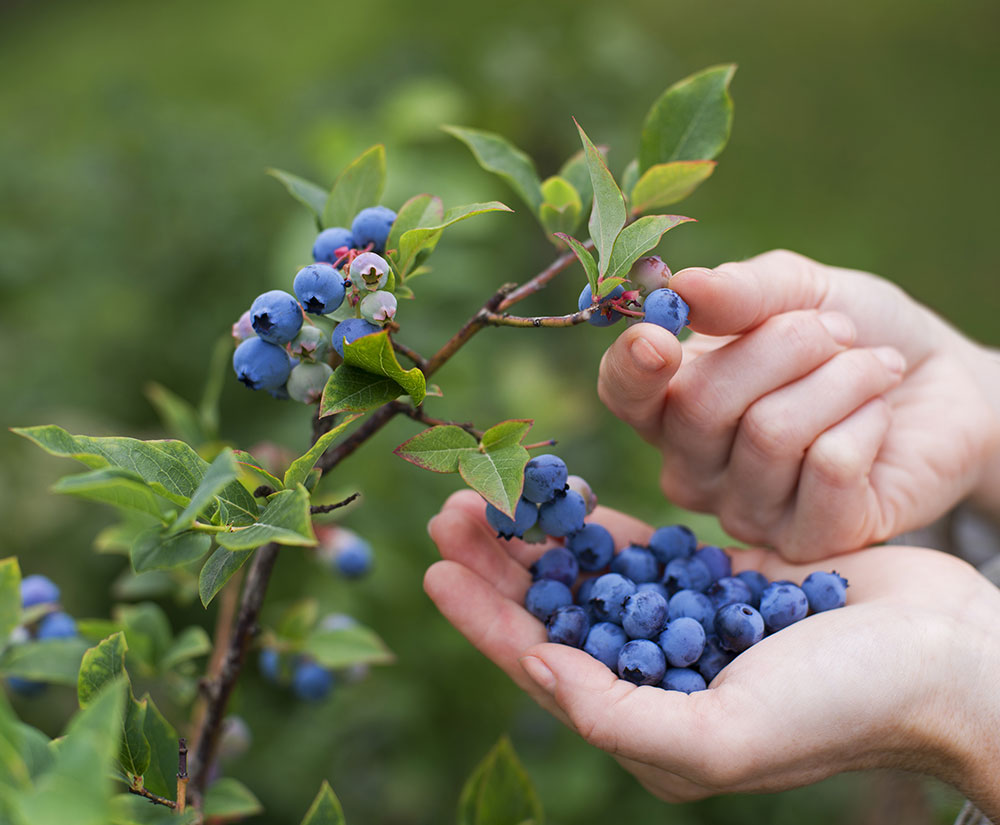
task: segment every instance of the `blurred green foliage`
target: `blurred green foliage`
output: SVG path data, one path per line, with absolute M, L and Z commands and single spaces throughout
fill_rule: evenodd
M 297 265 L 308 260 L 313 228 L 307 214 L 263 170 L 274 165 L 326 183 L 358 152 L 377 140 L 388 146 L 390 206 L 421 190 L 440 195 L 447 204 L 514 197 L 437 126 L 448 121 L 502 132 L 537 159 L 543 178 L 579 147 L 571 114 L 610 152 L 617 174 L 635 153 L 642 114 L 668 83 L 709 64 L 737 61 L 735 130 L 716 174 L 680 209 L 700 221 L 670 233 L 660 251 L 672 266 L 720 263 L 783 245 L 827 262 L 878 272 L 896 281 L 978 339 L 1000 345 L 992 220 L 996 212 L 1000 8 L 990 0 L 719 4 L 632 0 L 611 4 L 373 0 L 352 4 L 301 0 L 154 4 L 92 1 L 0 6 L 0 375 L 4 426 L 57 423 L 73 432 L 154 436 L 163 432 L 141 390 L 152 380 L 195 400 L 215 341 L 264 288 L 286 287 Z M 344 519 L 378 548 L 375 576 L 354 586 L 320 575 L 303 551 L 283 550 L 267 616 L 307 591 L 375 626 L 399 658 L 318 708 L 297 703 L 249 674 L 234 701 L 254 731 L 255 747 L 231 768 L 263 801 L 268 823 L 299 816 L 323 777 L 331 779 L 351 822 L 427 823 L 451 820 L 461 781 L 502 730 L 509 730 L 553 822 L 812 823 L 859 822 L 886 798 L 878 777 L 843 777 L 792 793 L 668 807 L 649 796 L 608 757 L 588 748 L 531 704 L 439 617 L 420 589 L 421 574 L 436 556 L 422 526 L 456 484 L 453 477 L 428 475 L 388 454 L 417 427 L 397 420 L 329 482 L 331 495 L 361 490 L 365 501 Z M 507 417 L 535 417 L 534 437 L 557 437 L 559 451 L 608 503 L 661 523 L 676 517 L 658 496 L 656 457 L 602 409 L 593 390 L 600 353 L 616 332 L 587 329 L 486 330 L 437 377 L 446 394 L 430 404 L 431 414 L 488 424 Z M 17 554 L 25 573 L 45 572 L 61 584 L 67 609 L 79 616 L 106 616 L 121 557 L 94 555 L 90 544 L 111 514 L 45 492 L 66 467 L 12 436 L 0 440 L 0 499 L 5 555 Z M 435 255 L 435 273 L 416 282 L 420 302 L 399 308 L 407 343 L 430 352 L 503 280 L 523 280 L 548 262 L 552 248 L 528 213 L 482 217 L 455 229 Z M 297 450 L 307 445 L 308 411 L 227 382 L 222 394 L 222 437 L 244 448 L 267 438 Z M 52 734 L 61 729 L 75 703 L 71 690 L 55 689 L 42 701 L 17 703 L 20 715 Z M 584 277 L 576 268 L 522 307 L 527 312 L 570 312 Z M 928 821 L 951 821 L 956 795 L 928 782 Z M 197 604 L 170 605 L 175 626 L 212 620 Z M 708 518 L 692 521 L 708 537 L 722 537 Z M 386 501 L 402 513 L 385 519 Z

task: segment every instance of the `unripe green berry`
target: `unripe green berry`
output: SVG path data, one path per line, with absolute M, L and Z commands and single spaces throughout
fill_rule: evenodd
M 291 398 L 302 403 L 310 404 L 314 403 L 320 399 L 328 379 L 334 370 L 326 363 L 314 363 L 302 362 L 292 370 L 287 383 L 287 392 Z
M 327 335 L 317 326 L 305 324 L 290 344 L 290 351 L 293 358 L 298 358 L 305 362 L 318 361 L 322 360 L 329 351 L 330 343 Z
M 360 304 L 361 317 L 374 324 L 384 324 L 394 319 L 397 308 L 397 300 L 394 294 L 380 290 L 364 296 Z

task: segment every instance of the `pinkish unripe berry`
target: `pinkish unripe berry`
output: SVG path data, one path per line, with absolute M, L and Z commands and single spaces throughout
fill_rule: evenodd
M 250 310 L 248 308 L 232 326 L 232 334 L 234 341 L 237 345 L 247 339 L 255 336 L 256 334 L 252 326 Z
M 657 256 L 649 256 L 638 259 L 633 265 L 629 273 L 628 278 L 633 285 L 638 289 L 641 295 L 645 296 L 653 291 L 667 286 L 672 274 L 668 266 Z
M 365 295 L 361 302 L 360 309 L 362 318 L 372 323 L 379 324 L 384 324 L 394 319 L 397 309 L 397 299 L 393 294 L 382 290 Z
M 364 252 L 356 257 L 350 264 L 349 275 L 352 282 L 356 287 L 362 287 L 370 291 L 381 290 L 386 284 L 388 279 L 389 265 L 387 261 L 379 255 L 373 252 Z

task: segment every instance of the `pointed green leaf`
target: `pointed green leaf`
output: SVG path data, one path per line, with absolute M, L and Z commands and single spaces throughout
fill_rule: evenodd
M 106 467 L 62 478 L 50 489 L 55 493 L 72 495 L 91 500 L 109 504 L 124 510 L 134 510 L 149 514 L 161 520 L 164 507 L 164 502 L 144 480 L 131 471 L 115 467 Z
M 602 156 L 581 127 L 577 122 L 577 127 L 585 150 L 594 193 L 594 201 L 589 222 L 590 235 L 599 254 L 599 274 L 603 275 L 607 268 L 614 241 L 627 219 L 626 207 L 624 197 Z
M 231 531 L 215 534 L 217 544 L 229 550 L 248 550 L 270 542 L 294 546 L 315 546 L 317 542 L 313 531 L 309 509 L 310 497 L 304 486 L 300 485 L 295 489 L 282 491 L 272 496 L 260 516 L 258 523 Z
M 230 819 L 239 819 L 261 813 L 263 808 L 259 801 L 247 787 L 234 778 L 223 777 L 214 781 L 207 789 L 204 802 L 204 813 L 207 818 Z
M 150 745 L 145 735 L 144 728 L 148 707 L 146 701 L 138 701 L 130 694 L 126 702 L 126 709 L 123 727 L 123 736 L 119 756 L 120 763 L 123 770 L 129 774 L 136 776 L 142 776 L 149 766 L 151 757 Z
M 304 482 L 310 471 L 322 455 L 339 435 L 352 423 L 361 416 L 353 415 L 347 417 L 318 439 L 307 452 L 292 462 L 284 476 L 284 488 L 293 489 L 299 484 Z
M 205 630 L 198 626 L 191 626 L 181 631 L 160 660 L 159 665 L 162 670 L 168 670 L 189 659 L 207 655 L 212 649 L 211 640 Z
M 251 493 L 238 481 L 230 481 L 216 496 L 219 506 L 219 523 L 234 526 L 246 526 L 256 521 L 259 512 L 259 508 Z
M 57 684 L 72 685 L 76 684 L 82 658 L 88 647 L 84 640 L 75 638 L 33 641 L 9 646 L 0 653 L 0 675 L 16 677 L 29 680 Z
M 649 168 L 635 184 L 631 197 L 633 213 L 640 213 L 670 205 L 684 199 L 712 174 L 716 166 L 716 161 L 677 161 L 655 165 Z
M 399 364 L 387 330 L 380 332 L 364 336 L 344 346 L 344 360 L 347 365 L 361 369 L 372 374 L 384 376 L 393 380 L 402 387 L 418 406 L 423 400 L 426 393 L 425 375 L 416 366 L 406 371 Z
M 600 282 L 597 295 L 598 298 L 602 298 L 610 294 L 618 286 L 628 283 L 627 278 L 617 277 L 607 277 Z
M 533 162 L 528 155 L 501 136 L 490 132 L 455 126 L 442 126 L 443 130 L 460 140 L 470 149 L 480 166 L 504 179 L 536 215 L 542 202 L 541 185 Z
M 638 159 L 633 158 L 628 164 L 623 172 L 621 180 L 621 188 L 627 199 L 631 199 L 633 195 L 633 190 L 639 178 L 639 168 Z
M 114 617 L 118 625 L 124 630 L 126 647 L 131 657 L 139 659 L 151 668 L 155 667 L 172 643 L 173 637 L 170 623 L 164 611 L 154 602 L 148 601 L 133 605 L 120 605 L 115 608 Z
M 218 547 L 202 567 L 199 577 L 198 590 L 202 604 L 206 607 L 235 573 L 241 568 L 253 553 L 253 549 L 244 551 L 231 551 L 223 547 Z
M 623 229 L 615 242 L 606 275 L 611 278 L 627 276 L 634 262 L 643 255 L 656 247 L 664 233 L 681 224 L 694 221 L 693 219 L 675 215 L 651 215 L 640 218 Z
M 588 249 L 578 240 L 568 235 L 561 233 L 555 234 L 566 243 L 579 260 L 584 269 L 591 288 L 592 295 L 597 293 L 599 274 L 597 264 Z
M 150 747 L 150 761 L 147 769 L 143 774 L 144 786 L 157 795 L 172 799 L 176 796 L 176 775 L 178 763 L 178 741 L 177 732 L 161 713 L 148 693 L 142 700 L 147 706 L 144 728 L 144 732 Z
M 282 482 L 262 466 L 258 460 L 248 452 L 235 449 L 234 454 L 237 460 L 238 468 L 243 477 L 250 479 L 253 487 L 264 485 L 271 487 L 276 492 L 284 489 Z
M 394 656 L 379 636 L 372 629 L 359 625 L 335 630 L 315 629 L 306 636 L 301 649 L 323 666 L 332 669 L 347 667 L 356 664 L 388 664 L 394 660 Z
M 207 441 L 217 440 L 219 428 L 219 409 L 223 388 L 229 381 L 233 348 L 232 335 L 222 334 L 217 339 L 210 358 L 204 387 L 198 407 L 199 422 L 205 441 L 195 442 L 200 446 Z
M 236 459 L 231 449 L 225 447 L 209 466 L 197 488 L 193 493 L 189 503 L 167 531 L 167 535 L 174 535 L 190 527 L 202 512 L 212 504 L 216 496 L 233 481 L 237 478 L 238 471 Z
M 20 622 L 21 616 L 21 598 L 20 591 L 21 575 L 17 557 L 8 557 L 0 561 L 0 641 L 0 649 L 5 644 L 11 633 Z
M 513 518 L 513 513 L 522 492 L 524 468 L 530 457 L 526 449 L 518 445 L 500 448 L 486 452 L 470 451 L 459 456 L 459 472 L 467 485 L 478 492 L 490 503 L 507 515 Z
M 404 232 L 416 228 L 424 223 L 436 223 L 443 215 L 443 207 L 440 199 L 428 194 L 418 194 L 406 201 L 400 208 L 390 230 L 385 247 L 394 263 L 398 262 L 398 254 L 400 238 Z M 425 213 L 430 209 L 432 214 L 425 219 Z M 437 218 L 433 217 L 436 210 Z
M 0 691 L 0 816 L 4 813 L 3 797 L 6 789 L 30 789 L 32 775 L 25 752 L 26 738 L 24 731 L 28 726 L 23 725 L 15 714 L 4 691 Z
M 328 783 L 324 780 L 320 790 L 303 819 L 300 825 L 346 825 L 342 809 L 339 801 Z
M 459 472 L 459 456 L 464 452 L 477 450 L 477 440 L 464 429 L 455 425 L 439 425 L 427 429 L 409 439 L 395 449 L 394 453 L 405 460 L 421 468 L 440 473 L 448 473 Z
M 275 632 L 279 639 L 296 642 L 302 640 L 318 621 L 319 605 L 315 598 L 308 597 L 296 601 L 284 611 L 275 628 Z
M 544 202 L 540 208 L 539 217 L 544 228 L 551 234 L 558 232 L 572 233 L 576 228 L 579 222 L 583 207 L 579 194 L 575 188 L 565 179 L 558 176 L 554 176 L 547 179 L 542 186 Z
M 499 423 L 484 432 L 481 438 L 481 445 L 487 452 L 503 448 L 520 445 L 533 425 L 533 420 L 510 419 Z
M 464 787 L 460 797 L 457 825 L 508 825 L 527 822 L 541 823 L 544 819 L 541 803 L 533 786 L 507 737 L 503 737 L 475 769 Z
M 324 188 L 304 178 L 279 169 L 272 168 L 266 170 L 267 174 L 275 178 L 283 184 L 291 196 L 310 210 L 319 224 L 321 222 L 327 202 L 328 194 Z
M 320 404 L 320 417 L 340 412 L 363 412 L 376 408 L 405 394 L 406 390 L 393 379 L 342 364 L 336 368 L 328 380 Z
M 653 105 L 647 114 L 641 135 L 639 156 L 640 170 L 644 173 L 655 165 L 675 161 L 710 160 L 716 157 L 726 145 L 730 134 L 733 115 L 733 104 L 728 88 L 736 68 L 732 63 L 709 68 L 682 80 L 667 89 Z
M 92 703 L 104 687 L 110 683 L 127 676 L 124 663 L 127 647 L 124 632 L 118 632 L 86 651 L 79 669 L 78 684 L 78 697 L 81 708 L 85 708 Z
M 334 183 L 323 212 L 323 226 L 328 227 L 339 226 L 349 228 L 355 216 L 364 208 L 378 204 L 384 188 L 386 169 L 385 147 L 381 144 L 377 144 L 367 150 L 357 158 L 345 169 Z
M 138 573 L 159 569 L 168 569 L 184 565 L 203 557 L 211 547 L 211 537 L 204 533 L 191 530 L 171 536 L 167 534 L 161 526 L 155 526 L 144 531 L 137 536 L 130 553 L 133 570 Z
M 593 200 L 593 190 L 587 160 L 587 155 L 585 149 L 580 149 L 569 158 L 560 169 L 558 175 L 572 184 L 579 194 L 583 212 L 588 211 Z M 606 159 L 608 150 L 608 146 L 596 146 L 598 152 Z
M 202 428 L 198 412 L 190 403 L 159 383 L 151 382 L 145 387 L 145 395 L 155 409 L 168 433 L 177 438 L 190 444 L 203 444 L 207 439 Z
M 405 232 L 401 235 L 398 258 L 400 270 L 405 274 L 415 264 L 418 253 L 426 248 L 431 249 L 436 245 L 442 234 L 444 229 L 473 216 L 494 212 L 513 212 L 510 208 L 498 201 L 482 202 L 454 207 L 448 210 L 439 222 L 429 225 L 423 225 Z

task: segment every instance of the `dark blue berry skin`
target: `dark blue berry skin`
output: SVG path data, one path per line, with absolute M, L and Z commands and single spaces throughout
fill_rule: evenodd
M 666 662 L 663 652 L 656 643 L 646 639 L 638 639 L 626 643 L 622 648 L 618 656 L 617 671 L 619 677 L 638 685 L 653 685 L 659 683 L 665 674 L 666 668 Z
M 701 592 L 713 581 L 713 577 L 708 567 L 699 558 L 694 557 L 673 560 L 667 564 L 661 581 L 668 590 L 674 592 L 683 589 L 693 590 Z
M 301 328 L 303 321 L 302 311 L 295 297 L 281 290 L 271 290 L 258 296 L 251 305 L 250 312 L 252 326 L 259 338 L 270 343 L 282 345 L 292 340 Z
M 590 624 L 586 611 L 578 605 L 569 605 L 555 610 L 549 618 L 546 624 L 548 641 L 578 648 L 582 646 L 588 635 Z
M 573 601 L 572 592 L 565 584 L 549 579 L 542 579 L 530 585 L 525 598 L 525 607 L 533 615 L 545 623 L 551 614 L 558 608 L 572 605 Z
M 382 331 L 381 327 L 359 318 L 352 318 L 340 322 L 334 329 L 331 336 L 333 349 L 343 358 L 344 354 L 344 343 L 352 343 L 361 337 Z
M 332 671 L 328 670 L 317 663 L 309 661 L 302 661 L 295 667 L 292 678 L 292 690 L 298 698 L 308 701 L 320 701 L 328 695 L 334 684 L 334 677 Z
M 728 554 L 720 548 L 715 546 L 708 545 L 696 551 L 694 557 L 704 563 L 709 570 L 713 580 L 732 576 L 732 569 L 731 560 Z
M 620 651 L 627 641 L 627 637 L 624 630 L 618 625 L 607 622 L 597 622 L 591 627 L 583 646 L 584 651 L 604 664 L 613 671 L 617 672 L 617 667 Z
M 809 575 L 804 581 L 801 588 L 806 595 L 810 609 L 815 613 L 842 607 L 846 604 L 846 589 L 849 582 L 835 572 L 826 572 L 818 571 Z
M 589 603 L 595 615 L 599 621 L 608 621 L 621 625 L 625 599 L 636 592 L 636 586 L 634 582 L 616 573 L 608 573 L 597 578 L 590 593 Z
M 346 292 L 342 273 L 331 266 L 324 264 L 312 264 L 299 270 L 293 281 L 293 289 L 298 300 L 306 312 L 313 314 L 326 314 L 335 311 L 343 302 Z
M 596 578 L 586 578 L 581 581 L 576 593 L 575 601 L 577 605 L 585 606 L 588 604 L 593 587 L 596 581 Z
M 568 471 L 565 462 L 557 456 L 550 454 L 543 454 L 530 459 L 525 466 L 522 496 L 530 501 L 540 504 L 551 501 L 557 492 L 565 488 L 568 476 Z
M 664 328 L 676 335 L 688 324 L 689 306 L 676 292 L 667 288 L 662 288 L 653 291 L 644 299 L 643 308 L 645 314 L 644 321 L 655 324 Z
M 575 556 L 564 547 L 555 547 L 545 552 L 530 568 L 534 580 L 545 579 L 552 579 L 561 582 L 570 588 L 574 585 L 579 572 L 579 566 Z
M 705 594 L 711 599 L 713 606 L 716 610 L 728 604 L 739 603 L 750 603 L 753 596 L 751 589 L 741 578 L 729 576 L 721 578 L 714 582 L 706 589 Z
M 637 592 L 650 591 L 657 592 L 663 597 L 665 601 L 669 603 L 671 595 L 661 583 L 657 582 L 643 582 L 637 584 Z
M 352 223 L 351 232 L 356 247 L 360 249 L 372 244 L 374 252 L 381 253 L 385 252 L 385 244 L 393 223 L 397 216 L 395 212 L 382 205 L 361 210 L 355 217 Z
M 614 555 L 614 540 L 610 532 L 600 524 L 592 522 L 586 524 L 579 530 L 569 536 L 566 541 L 566 547 L 576 556 L 581 570 L 588 572 L 595 572 L 603 569 L 610 563 Z
M 36 574 L 23 577 L 20 584 L 20 591 L 22 607 L 26 608 L 41 604 L 58 602 L 60 597 L 60 590 L 52 581 L 45 576 Z
M 659 635 L 667 623 L 667 602 L 661 594 L 651 590 L 643 591 L 638 590 L 633 594 L 627 597 L 624 602 L 622 616 L 622 624 L 623 628 L 630 639 L 652 639 Z
M 765 588 L 761 598 L 760 611 L 768 630 L 774 632 L 782 629 L 802 619 L 807 615 L 809 607 L 808 600 L 801 588 L 790 582 L 780 581 L 772 583 Z
M 334 559 L 334 563 L 338 571 L 347 578 L 360 578 L 370 573 L 373 565 L 374 555 L 370 544 L 360 537 L 339 549 Z
M 648 546 L 659 562 L 664 565 L 677 558 L 687 558 L 693 555 L 697 547 L 697 540 L 694 533 L 684 525 L 673 525 L 657 529 L 649 539 Z
M 623 317 L 619 312 L 604 306 L 609 302 L 622 296 L 625 290 L 623 286 L 619 285 L 600 301 L 600 309 L 592 314 L 588 319 L 588 323 L 596 327 L 606 327 L 614 324 Z M 578 299 L 578 310 L 582 311 L 591 307 L 593 303 L 592 291 L 589 282 L 583 289 Z
M 515 517 L 513 520 L 490 503 L 486 503 L 486 518 L 491 527 L 498 532 L 498 537 L 508 539 L 515 537 L 520 538 L 529 529 L 535 525 L 538 515 L 538 509 L 536 505 L 522 498 L 518 502 L 514 512 Z
M 355 248 L 355 242 L 349 229 L 341 227 L 331 227 L 321 231 L 314 242 L 313 251 L 313 257 L 316 262 L 323 262 L 334 264 L 338 262 L 337 249 L 342 247 Z
M 706 639 L 705 648 L 701 657 L 695 665 L 695 669 L 700 673 L 707 683 L 711 683 L 721 670 L 735 658 L 735 654 L 725 651 L 721 646 L 718 638 L 710 634 Z
M 280 679 L 280 657 L 278 651 L 273 648 L 263 648 L 260 652 L 258 658 L 258 667 L 263 677 L 268 681 L 274 683 L 278 683 Z
M 74 638 L 77 634 L 77 628 L 74 619 L 66 613 L 61 611 L 48 614 L 39 623 L 37 634 L 38 640 L 65 638 Z
M 236 348 L 232 360 L 234 371 L 239 381 L 252 390 L 265 389 L 271 391 L 276 391 L 284 386 L 291 372 L 292 362 L 284 348 L 275 344 L 269 343 L 256 336 L 245 340 Z
M 664 653 L 670 667 L 677 668 L 690 667 L 703 655 L 706 639 L 706 633 L 701 623 L 692 618 L 682 617 L 668 622 L 667 626 L 659 635 L 657 641 Z
M 735 603 L 724 606 L 716 612 L 714 626 L 722 649 L 735 653 L 741 653 L 764 638 L 765 628 L 764 619 L 758 611 L 746 603 Z
M 668 668 L 659 686 L 665 689 L 683 692 L 689 694 L 707 689 L 706 681 L 700 673 L 689 668 Z
M 745 601 L 752 606 L 759 609 L 761 595 L 769 583 L 767 578 L 758 571 L 752 570 L 748 570 L 738 573 L 736 577 L 742 580 L 749 588 L 751 592 L 751 598 Z
M 558 538 L 567 536 L 583 528 L 586 514 L 586 504 L 582 496 L 574 490 L 557 493 L 553 500 L 540 505 L 538 512 L 538 525 L 546 535 Z
M 8 676 L 6 679 L 8 685 L 13 692 L 24 697 L 34 697 L 44 692 L 47 686 L 46 683 L 26 679 L 14 676 Z
M 610 566 L 610 570 L 631 579 L 637 583 L 658 581 L 660 574 L 659 565 L 652 553 L 644 547 L 631 545 L 624 549 L 613 558 Z
M 708 596 L 697 591 L 686 589 L 682 589 L 675 593 L 671 598 L 668 604 L 668 622 L 684 617 L 693 618 L 701 624 L 707 633 L 714 633 L 714 620 L 715 610 Z

